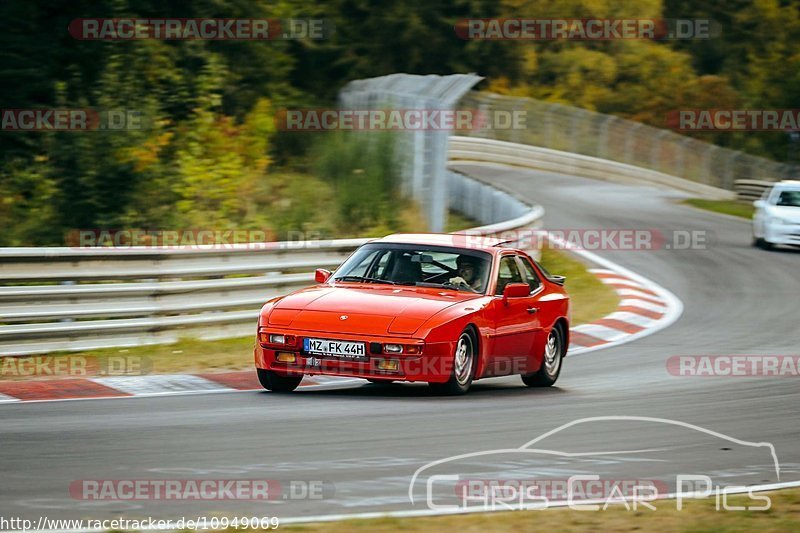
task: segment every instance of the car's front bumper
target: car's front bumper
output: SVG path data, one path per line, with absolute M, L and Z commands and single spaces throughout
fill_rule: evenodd
M 295 345 L 287 347 L 278 347 L 270 345 L 263 345 L 256 339 L 254 354 L 256 367 L 283 375 L 322 375 L 405 381 L 436 382 L 446 382 L 452 374 L 453 355 L 455 348 L 455 342 L 424 343 L 421 355 L 400 354 L 370 353 L 371 343 L 390 343 L 405 344 L 420 340 L 397 337 L 383 337 L 328 333 L 282 330 L 286 333 L 297 336 Z M 304 337 L 333 339 L 337 340 L 366 342 L 367 353 L 365 360 L 351 360 L 332 357 L 323 357 L 304 353 L 302 349 Z M 277 353 L 290 353 L 295 355 L 295 362 L 277 361 Z M 379 368 L 380 362 L 387 361 L 396 361 L 397 370 L 387 370 Z
M 766 227 L 765 236 L 766 241 L 773 244 L 796 245 L 800 246 L 800 224 L 771 224 Z

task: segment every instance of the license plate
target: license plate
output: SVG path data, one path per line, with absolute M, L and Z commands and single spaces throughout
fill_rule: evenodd
M 343 359 L 362 360 L 366 359 L 365 342 L 353 342 L 327 339 L 305 338 L 303 341 L 303 348 L 305 353 L 312 354 L 316 354 L 324 356 L 330 356 Z

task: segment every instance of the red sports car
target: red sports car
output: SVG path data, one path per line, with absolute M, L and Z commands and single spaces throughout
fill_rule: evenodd
M 527 386 L 550 386 L 557 380 L 569 342 L 569 298 L 563 287 L 564 277 L 551 275 L 521 250 L 503 247 L 503 240 L 461 235 L 407 235 L 399 234 L 368 242 L 356 250 L 335 273 L 320 269 L 316 273 L 317 285 L 268 301 L 260 311 L 255 349 L 255 364 L 261 384 L 268 390 L 283 392 L 295 390 L 304 375 L 318 374 L 364 378 L 373 382 L 409 381 L 429 383 L 433 389 L 444 394 L 464 394 L 474 379 L 519 374 Z

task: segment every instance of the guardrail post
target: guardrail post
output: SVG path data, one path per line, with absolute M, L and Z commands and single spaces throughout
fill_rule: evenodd
M 704 171 L 701 177 L 701 181 L 706 184 L 711 184 L 712 181 L 714 181 L 714 175 L 712 171 L 713 167 L 713 159 L 714 155 L 720 148 L 714 145 L 709 145 L 705 152 L 703 162 Z
M 678 149 L 677 151 L 675 168 L 674 171 L 676 176 L 686 178 L 685 172 L 685 168 L 687 147 L 689 143 L 692 139 L 688 137 L 684 137 L 677 145 Z
M 641 123 L 637 123 L 635 126 L 628 130 L 625 141 L 624 158 L 624 162 L 631 164 L 635 164 L 635 160 L 633 148 L 634 143 L 636 140 L 636 135 L 639 129 L 643 126 Z
M 617 118 L 612 115 L 606 115 L 601 124 L 597 137 L 597 157 L 608 158 L 608 150 L 609 132 L 611 124 Z
M 653 141 L 651 148 L 650 166 L 654 169 L 659 170 L 661 169 L 660 160 L 661 150 L 663 142 L 664 137 L 669 133 L 667 130 L 661 130 Z

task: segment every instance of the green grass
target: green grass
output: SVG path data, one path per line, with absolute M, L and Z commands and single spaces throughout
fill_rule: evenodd
M 654 503 L 655 511 L 640 507 L 635 511 L 626 509 L 624 505 L 611 505 L 604 511 L 590 512 L 573 510 L 566 508 L 434 517 L 395 519 L 391 518 L 284 526 L 291 531 L 337 533 L 365 532 L 378 533 L 399 531 L 416 532 L 441 531 L 459 531 L 467 533 L 534 531 L 592 532 L 597 531 L 634 531 L 747 533 L 751 531 L 768 532 L 800 531 L 800 489 L 766 493 L 772 499 L 772 508 L 766 511 L 737 511 L 715 510 L 715 497 L 684 502 L 683 511 L 677 511 L 675 500 L 662 500 Z M 728 506 L 761 506 L 763 501 L 750 501 L 744 496 L 729 496 Z
M 717 200 L 695 199 L 688 199 L 683 203 L 702 209 L 718 213 L 730 215 L 748 219 L 751 219 L 754 211 L 754 208 L 751 202 L 747 202 L 735 200 Z
M 447 216 L 445 227 L 445 232 L 453 232 L 479 226 L 478 222 L 455 211 L 450 211 Z
M 594 321 L 603 317 L 615 311 L 619 302 L 617 294 L 607 285 L 602 283 L 599 279 L 589 272 L 585 265 L 565 252 L 558 251 L 545 247 L 542 252 L 541 263 L 551 274 L 567 276 L 565 286 L 571 298 L 572 320 L 571 325 L 577 325 Z

